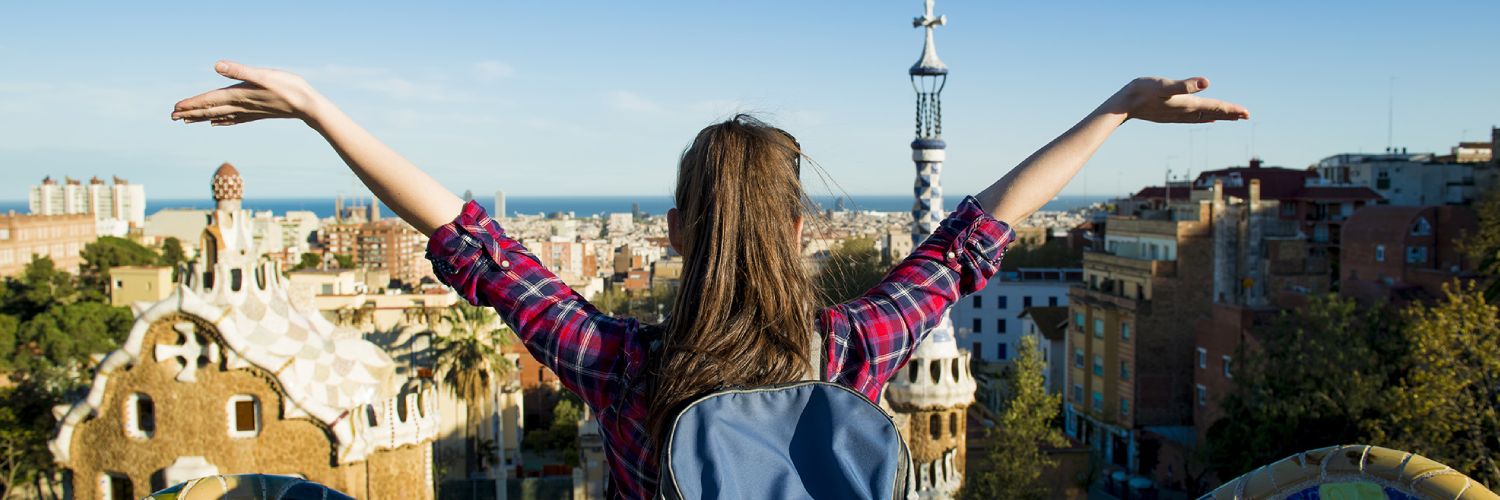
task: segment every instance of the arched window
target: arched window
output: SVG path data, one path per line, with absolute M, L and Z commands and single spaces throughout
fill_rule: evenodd
M 929 424 L 931 438 L 935 440 L 941 438 L 942 432 L 942 426 L 941 417 L 936 414 L 930 415 Z
M 957 436 L 959 431 L 958 430 L 958 412 L 954 412 L 949 414 L 949 423 L 950 435 Z
M 912 364 L 908 364 L 907 369 L 909 383 L 915 384 L 917 382 L 919 374 L 917 365 Z
M 154 402 L 148 395 L 141 393 L 133 393 L 126 399 L 125 414 L 125 431 L 128 436 L 139 439 L 148 439 L 154 435 L 155 425 L 155 413 Z
M 937 360 L 929 361 L 930 381 L 935 384 L 941 382 L 942 378 L 941 379 L 942 369 L 941 362 Z
M 954 358 L 951 362 L 952 378 L 954 382 L 959 382 L 961 378 L 960 367 L 960 363 L 958 358 Z

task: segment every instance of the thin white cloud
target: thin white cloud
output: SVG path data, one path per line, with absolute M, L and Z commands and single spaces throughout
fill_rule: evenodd
M 493 101 L 482 95 L 453 85 L 449 77 L 442 73 L 429 73 L 417 75 L 400 74 L 387 68 L 336 65 L 325 65 L 317 67 L 293 70 L 317 85 L 326 85 L 357 89 L 382 95 L 386 97 L 399 100 L 444 103 L 471 103 Z
M 508 78 L 514 75 L 515 71 L 513 67 L 503 62 L 490 60 L 476 63 L 471 66 L 471 70 L 480 81 L 493 81 Z
M 663 112 L 664 108 L 660 105 L 636 93 L 625 90 L 613 90 L 605 93 L 611 107 L 616 110 L 630 112 L 655 113 Z

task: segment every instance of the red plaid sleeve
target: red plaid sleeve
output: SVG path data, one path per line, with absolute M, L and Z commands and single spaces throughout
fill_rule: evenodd
M 981 289 L 999 269 L 1002 255 L 1015 236 L 1010 227 L 987 214 L 972 197 L 967 197 L 913 253 L 891 270 L 881 283 L 862 296 L 850 302 L 825 309 L 820 315 L 821 327 L 829 339 L 826 343 L 829 380 L 844 384 L 877 401 L 886 381 L 901 368 L 931 328 L 937 325 L 943 313 L 960 298 Z
M 533 356 L 556 373 L 563 384 L 596 410 L 607 407 L 623 387 L 630 374 L 637 372 L 644 361 L 644 351 L 634 339 L 640 324 L 633 319 L 612 317 L 598 310 L 541 264 L 538 259 L 518 242 L 506 236 L 504 231 L 477 202 L 469 201 L 454 221 L 437 229 L 428 245 L 427 258 L 432 262 L 436 276 L 472 304 L 492 307 L 515 332 Z

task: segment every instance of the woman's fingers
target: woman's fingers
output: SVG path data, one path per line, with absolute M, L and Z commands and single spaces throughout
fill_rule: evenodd
M 1215 99 L 1202 99 L 1197 106 L 1203 117 L 1208 121 L 1249 119 L 1249 111 L 1242 106 L 1232 103 Z
M 262 74 L 262 69 L 250 67 L 236 62 L 225 60 L 220 60 L 215 65 L 215 71 L 225 77 L 248 82 L 258 82 Z
M 1203 77 L 1194 77 L 1181 80 L 1156 79 L 1160 85 L 1159 95 L 1164 98 L 1169 98 L 1174 96 L 1195 94 L 1207 88 L 1209 84 L 1208 80 Z
M 179 120 L 199 121 L 207 119 L 211 119 L 235 113 L 244 113 L 250 111 L 243 107 L 235 105 L 219 105 L 214 107 L 203 108 L 174 112 L 172 116 L 174 120 Z

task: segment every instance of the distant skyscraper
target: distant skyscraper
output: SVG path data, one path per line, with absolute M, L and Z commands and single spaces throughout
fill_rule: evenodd
M 113 177 L 113 184 L 107 184 L 96 176 L 86 184 L 77 180 L 65 177 L 61 184 L 48 176 L 40 184 L 32 186 L 29 193 L 29 205 L 31 214 L 43 215 L 93 214 L 97 221 L 117 221 L 137 227 L 144 226 L 146 202 L 143 186 L 131 183 L 118 177 Z
M 945 310 L 938 323 L 916 350 L 903 372 L 892 379 L 885 394 L 887 401 L 904 423 L 903 431 L 910 446 L 913 473 L 909 482 L 920 498 L 951 498 L 962 484 L 966 458 L 966 410 L 973 402 L 976 385 L 969 368 L 969 353 L 958 349 L 949 314 Z M 909 77 L 917 93 L 916 138 L 911 144 L 917 175 L 914 187 L 912 242 L 917 245 L 935 230 L 944 215 L 939 176 L 945 156 L 945 144 L 942 139 L 940 94 L 949 71 L 935 53 L 933 29 L 946 23 L 946 16 L 933 16 L 933 0 L 926 0 L 924 16 L 913 19 L 913 26 L 925 29 L 925 42 L 919 61 L 909 69 Z
M 494 210 L 492 214 L 492 217 L 498 220 L 504 219 L 507 214 L 505 192 L 497 190 L 494 196 Z

